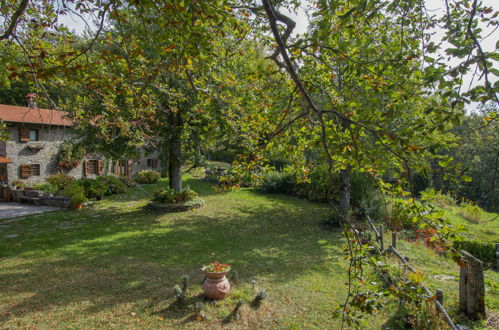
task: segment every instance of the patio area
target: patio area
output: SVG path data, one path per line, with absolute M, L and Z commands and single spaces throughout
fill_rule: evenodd
M 0 219 L 14 218 L 19 217 L 35 214 L 49 212 L 61 209 L 60 208 L 47 206 L 35 206 L 33 205 L 16 203 L 12 202 L 13 203 L 0 203 Z

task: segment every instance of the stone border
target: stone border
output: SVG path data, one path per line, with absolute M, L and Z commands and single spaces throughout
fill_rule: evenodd
M 184 203 L 180 204 L 166 203 L 161 203 L 153 201 L 149 202 L 146 206 L 149 210 L 164 212 L 183 212 L 195 209 L 201 208 L 204 204 L 204 200 L 200 198 L 195 198 L 194 200 Z

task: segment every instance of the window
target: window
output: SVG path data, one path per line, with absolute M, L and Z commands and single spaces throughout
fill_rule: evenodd
M 22 127 L 20 128 L 19 129 L 19 140 L 22 142 L 34 141 L 38 141 L 39 139 L 39 130 L 37 129 L 33 129 Z
M 39 131 L 36 129 L 30 129 L 29 132 L 29 140 L 32 141 L 38 141 L 39 139 L 38 135 Z
M 92 175 L 98 175 L 102 174 L 102 160 L 87 160 L 83 162 L 83 166 L 84 174 L 85 176 Z
M 31 164 L 31 176 L 40 176 L 40 164 Z
M 20 168 L 20 172 L 21 178 L 28 178 L 32 176 L 40 176 L 40 164 L 27 164 L 25 165 L 21 165 Z
M 158 164 L 158 160 L 156 159 L 147 159 L 147 166 L 153 168 L 157 168 Z

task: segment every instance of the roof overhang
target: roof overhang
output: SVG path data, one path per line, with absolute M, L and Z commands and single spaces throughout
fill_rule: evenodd
M 0 164 L 8 163 L 12 163 L 12 160 L 8 158 L 1 156 L 0 157 Z

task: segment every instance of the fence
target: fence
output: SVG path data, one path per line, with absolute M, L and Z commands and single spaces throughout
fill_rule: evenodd
M 459 284 L 459 295 L 460 311 L 464 313 L 469 317 L 473 319 L 479 319 L 485 317 L 484 289 L 483 266 L 481 262 L 466 251 L 461 251 L 462 257 Z M 384 234 L 384 227 L 382 224 L 377 228 L 370 217 L 366 215 L 369 224 L 374 232 L 382 254 L 387 252 L 392 253 L 401 260 L 402 264 L 412 272 L 416 272 L 415 268 L 409 263 L 409 258 L 401 254 L 397 249 L 397 232 L 392 232 L 392 239 L 391 244 L 385 251 Z M 466 328 L 454 323 L 443 306 L 444 302 L 443 290 L 438 289 L 435 294 L 436 298 L 434 301 L 436 309 L 440 312 L 451 329 L 456 330 L 464 329 Z M 496 243 L 496 259 L 494 265 L 494 270 L 499 271 L 499 243 Z M 430 297 L 434 296 L 426 286 L 421 286 Z

